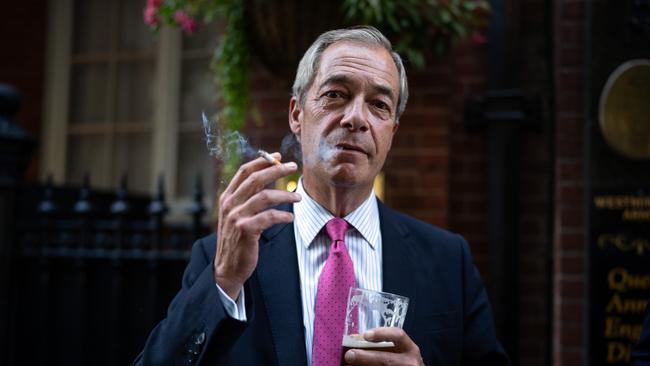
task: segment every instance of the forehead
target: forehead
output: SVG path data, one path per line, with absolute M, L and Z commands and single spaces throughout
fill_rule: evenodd
M 340 41 L 329 46 L 322 54 L 314 84 L 318 88 L 320 83 L 326 78 L 334 74 L 339 74 L 359 77 L 375 83 L 381 84 L 392 89 L 397 96 L 399 90 L 399 74 L 396 66 L 389 52 L 380 46 L 370 46 L 348 41 Z

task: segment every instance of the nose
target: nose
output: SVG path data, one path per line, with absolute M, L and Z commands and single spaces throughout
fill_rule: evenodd
M 346 109 L 343 117 L 340 122 L 341 127 L 348 129 L 350 131 L 357 131 L 365 132 L 369 130 L 368 123 L 368 118 L 366 104 L 362 98 L 356 98 L 351 101 Z

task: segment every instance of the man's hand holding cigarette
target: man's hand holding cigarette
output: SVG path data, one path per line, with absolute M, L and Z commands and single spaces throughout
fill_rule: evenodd
M 287 176 L 296 172 L 297 166 L 295 162 L 280 163 L 280 153 L 268 154 L 273 157 L 278 163 L 268 161 L 268 157 L 262 156 L 241 166 L 219 199 L 217 252 L 214 263 L 214 273 L 217 284 L 233 299 L 237 299 L 244 283 L 251 275 L 257 265 L 258 257 L 258 241 L 262 232 L 273 225 L 280 223 L 290 223 L 293 219 L 294 214 L 270 208 L 282 203 L 292 203 L 300 201 L 301 197 L 296 193 L 266 188 L 269 184 L 280 178 Z

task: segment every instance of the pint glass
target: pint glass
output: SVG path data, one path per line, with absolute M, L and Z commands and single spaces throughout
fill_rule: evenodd
M 390 351 L 394 350 L 394 344 L 391 342 L 371 342 L 364 340 L 363 333 L 371 329 L 379 327 L 395 327 L 402 328 L 408 307 L 409 299 L 405 297 L 388 293 L 356 288 L 350 288 L 346 311 L 345 324 L 342 345 L 343 349 L 342 358 L 346 351 L 352 348 L 374 349 L 377 350 Z

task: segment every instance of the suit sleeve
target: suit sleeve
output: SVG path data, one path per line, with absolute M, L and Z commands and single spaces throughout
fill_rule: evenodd
M 645 318 L 642 333 L 638 343 L 635 345 L 631 354 L 631 362 L 630 366 L 650 366 L 650 301 L 646 307 Z
M 462 365 L 510 365 L 509 359 L 497 339 L 494 325 L 493 316 L 487 293 L 477 269 L 474 264 L 467 242 L 459 236 L 461 242 L 463 261 L 463 289 L 464 293 L 463 326 Z
M 213 260 L 205 249 L 214 244 L 214 235 L 196 242 L 193 246 L 190 261 L 184 272 L 181 289 L 176 295 L 168 308 L 167 315 L 151 332 L 143 350 L 134 362 L 134 365 L 198 365 L 203 364 L 220 365 L 224 363 L 233 345 L 246 328 L 246 323 L 229 317 L 221 301 L 214 278 L 212 266 Z M 247 296 L 246 310 L 251 318 L 251 296 Z

